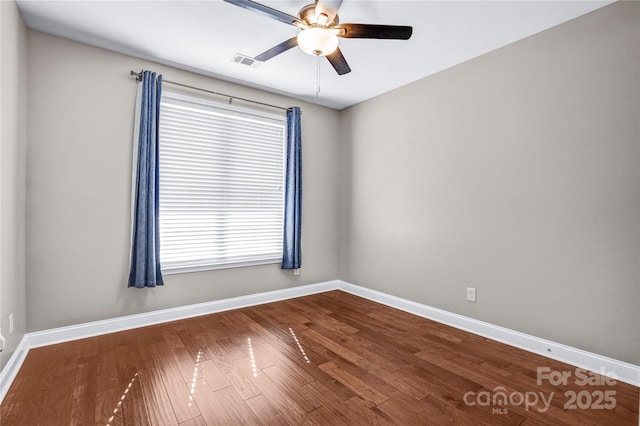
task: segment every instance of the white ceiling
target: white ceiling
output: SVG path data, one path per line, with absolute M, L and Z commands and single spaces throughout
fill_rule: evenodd
M 316 58 L 294 48 L 254 68 L 231 62 L 232 55 L 239 53 L 252 57 L 297 34 L 298 29 L 219 0 L 127 1 L 101 1 L 17 0 L 26 25 L 30 28 L 127 54 L 226 80 L 266 90 L 338 109 L 347 107 L 501 47 L 589 12 L 612 2 L 584 0 L 560 1 L 397 1 L 345 0 L 339 12 L 341 22 L 413 26 L 413 36 L 409 41 L 386 40 L 340 39 L 340 47 L 352 70 L 349 74 L 338 76 L 324 57 L 320 63 L 320 95 L 316 98 Z M 299 0 L 261 0 L 265 4 L 294 16 L 300 8 L 311 1 Z

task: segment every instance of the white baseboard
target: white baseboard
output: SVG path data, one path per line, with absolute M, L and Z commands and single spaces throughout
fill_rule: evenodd
M 0 403 L 2 402 L 25 359 L 29 349 L 27 345 L 27 336 L 25 335 L 20 341 L 17 347 L 0 373 Z
M 289 299 L 334 290 L 340 290 L 398 309 L 504 343 L 531 352 L 598 373 L 606 372 L 616 374 L 616 379 L 640 387 L 640 366 L 627 363 L 529 335 L 384 293 L 338 280 L 306 285 L 250 295 L 127 316 L 30 333 L 25 335 L 4 368 L 0 373 L 0 403 L 1 403 L 28 353 L 29 349 L 151 325 Z
M 624 362 L 523 333 L 432 307 L 346 282 L 338 281 L 338 288 L 343 291 L 398 309 L 491 339 L 534 353 L 600 374 L 604 372 L 614 375 L 616 379 L 635 386 L 640 386 L 640 366 Z
M 338 281 L 329 281 L 321 283 L 300 286 L 243 296 L 149 312 L 70 326 L 30 333 L 27 334 L 29 348 L 34 348 L 131 329 L 167 322 L 236 309 L 284 300 L 338 289 Z

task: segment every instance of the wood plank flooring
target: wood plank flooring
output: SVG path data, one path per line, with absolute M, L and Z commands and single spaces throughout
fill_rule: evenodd
M 617 425 L 638 425 L 639 388 L 622 383 L 602 384 L 603 376 L 589 375 L 591 385 L 580 383 L 583 372 L 567 365 L 341 292 L 331 292 L 142 328 L 31 350 L 0 408 L 0 425 L 228 425 Z M 538 368 L 547 368 L 548 376 L 538 378 Z M 572 375 L 564 381 L 554 381 L 563 373 Z

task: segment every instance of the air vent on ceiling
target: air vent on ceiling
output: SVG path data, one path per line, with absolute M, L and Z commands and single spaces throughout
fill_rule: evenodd
M 232 57 L 232 62 L 238 63 L 244 65 L 251 66 L 249 67 L 257 68 L 262 62 L 259 61 L 251 57 L 241 54 L 237 53 Z

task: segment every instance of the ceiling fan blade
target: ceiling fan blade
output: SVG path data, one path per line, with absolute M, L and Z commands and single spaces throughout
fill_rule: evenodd
M 250 0 L 224 0 L 224 1 L 243 8 L 260 14 L 267 17 L 277 20 L 284 23 L 297 26 L 301 28 L 306 28 L 306 24 L 298 18 L 280 11 Z
M 339 75 L 343 75 L 352 72 L 342 53 L 338 47 L 334 52 L 326 56 L 329 61 L 335 70 Z
M 336 35 L 345 38 L 357 38 L 380 39 L 393 39 L 406 40 L 410 38 L 413 30 L 411 26 L 378 25 L 364 24 L 358 24 L 348 23 L 338 25 L 332 28 L 336 30 Z
M 337 14 L 343 0 L 317 0 L 316 4 L 315 13 L 317 17 L 323 14 L 327 16 L 326 22 L 331 22 Z
M 260 54 L 253 59 L 260 61 L 266 61 L 298 45 L 297 36 L 295 36 L 279 44 Z

